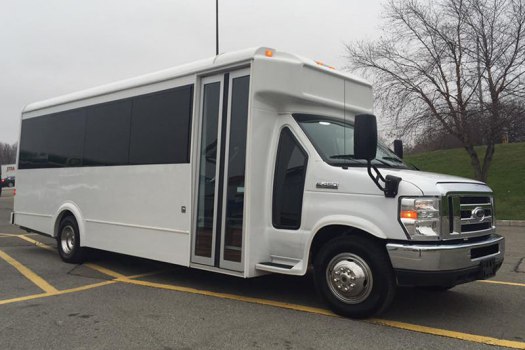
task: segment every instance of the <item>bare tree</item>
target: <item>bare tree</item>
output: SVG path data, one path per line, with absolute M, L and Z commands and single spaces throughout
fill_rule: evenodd
M 16 163 L 17 145 L 16 143 L 11 145 L 9 144 L 0 142 L 0 164 L 12 164 Z
M 413 132 L 436 123 L 448 133 L 458 138 L 469 155 L 476 178 L 486 181 L 494 152 L 494 144 L 500 141 L 508 119 L 503 115 L 506 109 L 501 106 L 525 94 L 525 0 L 388 0 L 385 9 L 385 24 L 382 37 L 374 42 L 359 42 L 347 45 L 348 58 L 352 68 L 362 69 L 375 81 L 376 96 L 383 111 L 392 115 L 396 126 L 402 133 Z M 480 136 L 486 146 L 483 157 L 474 147 Z

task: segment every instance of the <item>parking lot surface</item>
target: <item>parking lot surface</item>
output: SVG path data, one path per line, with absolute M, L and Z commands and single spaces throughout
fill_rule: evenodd
M 282 349 L 400 349 L 412 348 L 437 349 L 457 348 L 464 349 L 525 348 L 525 263 L 520 264 L 525 256 L 525 227 L 501 227 L 498 232 L 507 238 L 506 260 L 495 278 L 458 286 L 447 292 L 436 292 L 419 289 L 399 289 L 391 308 L 377 318 L 366 320 L 350 320 L 332 314 L 316 297 L 310 276 L 300 278 L 272 275 L 247 280 L 106 252 L 92 251 L 87 262 L 81 265 L 63 264 L 56 251 L 56 242 L 52 239 L 24 232 L 8 224 L 13 202 L 12 192 L 4 191 L 0 200 L 0 349 L 215 349 L 219 348 Z

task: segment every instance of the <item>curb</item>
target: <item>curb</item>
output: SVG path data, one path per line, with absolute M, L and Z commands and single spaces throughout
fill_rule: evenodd
M 514 226 L 525 227 L 525 220 L 496 220 L 496 225 L 499 226 Z

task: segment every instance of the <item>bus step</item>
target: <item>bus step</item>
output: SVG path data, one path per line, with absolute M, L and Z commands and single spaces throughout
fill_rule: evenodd
M 263 262 L 256 265 L 261 265 L 278 268 L 283 269 L 291 269 L 294 267 L 290 265 L 281 264 L 279 263 L 267 262 Z

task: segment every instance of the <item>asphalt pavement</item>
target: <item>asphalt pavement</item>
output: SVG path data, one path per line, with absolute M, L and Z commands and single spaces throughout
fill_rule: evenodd
M 56 253 L 56 242 L 49 238 L 27 233 L 9 224 L 9 214 L 12 209 L 13 197 L 9 191 L 4 191 L 0 200 L 0 349 L 308 349 L 464 349 L 525 348 L 525 269 L 521 272 L 520 263 L 525 256 L 525 227 L 500 227 L 498 232 L 507 238 L 506 261 L 494 279 L 457 286 L 448 292 L 435 292 L 419 289 L 399 289 L 391 308 L 384 314 L 369 320 L 352 320 L 333 315 L 317 298 L 311 278 L 270 275 L 253 279 L 243 279 L 100 251 L 91 251 L 88 262 L 81 265 L 64 264 Z

